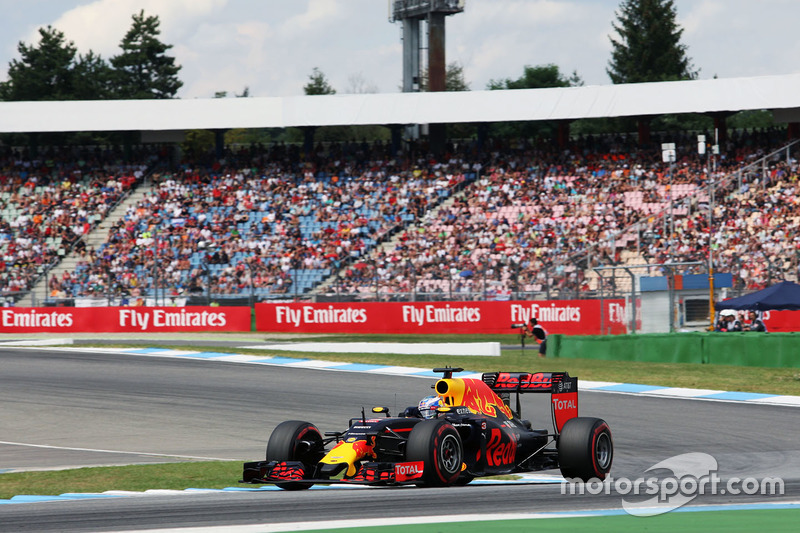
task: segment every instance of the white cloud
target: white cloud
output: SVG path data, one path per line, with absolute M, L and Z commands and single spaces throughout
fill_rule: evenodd
M 688 47 L 688 54 L 696 68 L 700 68 L 700 78 L 707 79 L 717 75 L 724 77 L 754 76 L 798 72 L 796 56 L 800 53 L 800 44 L 795 37 L 799 3 L 795 0 L 774 0 L 755 2 L 748 0 L 679 0 L 678 5 L 678 23 L 684 29 L 683 41 Z
M 132 16 L 143 10 L 147 16 L 158 16 L 160 21 L 161 41 L 168 43 L 187 28 L 192 26 L 193 19 L 204 17 L 223 8 L 228 0 L 97 0 L 73 8 L 65 12 L 50 24 L 64 33 L 67 39 L 73 41 L 81 54 L 91 50 L 107 58 L 119 53 L 119 44 L 132 25 Z M 38 32 L 28 38 L 29 43 L 38 41 Z
M 313 31 L 317 31 L 322 28 L 330 28 L 332 24 L 341 16 L 342 10 L 338 0 L 308 0 L 305 11 L 289 18 L 282 26 L 281 31 L 288 36 L 299 36 L 302 32 Z
M 505 2 L 469 2 L 464 13 L 448 18 L 447 25 L 448 51 L 447 62 L 458 61 L 464 66 L 465 76 L 473 90 L 484 89 L 491 79 L 519 78 L 525 65 L 534 66 L 555 63 L 564 75 L 570 75 L 574 70 L 590 84 L 609 83 L 604 71 L 609 47 L 607 37 L 613 16 L 614 3 L 581 0 L 567 1 L 543 1 L 529 2 L 516 0 Z M 494 32 L 492 28 L 504 28 Z

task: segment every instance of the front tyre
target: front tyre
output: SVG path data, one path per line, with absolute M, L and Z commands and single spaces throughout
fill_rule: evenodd
M 613 442 L 609 426 L 602 419 L 583 417 L 579 417 L 568 420 L 562 429 L 557 443 L 559 465 L 562 475 L 566 478 L 577 478 L 585 482 L 593 478 L 604 480 L 610 470 L 613 458 Z
M 266 451 L 266 461 L 299 461 L 303 463 L 306 476 L 310 477 L 323 454 L 324 449 L 322 436 L 316 426 L 307 422 L 293 420 L 283 422 L 277 426 L 270 436 Z M 294 482 L 276 483 L 278 487 L 288 490 L 300 490 L 310 488 L 313 483 Z
M 406 460 L 412 462 L 423 461 L 423 476 L 417 486 L 444 486 L 454 484 L 459 478 L 463 461 L 463 446 L 459 433 L 448 421 L 437 419 L 424 420 L 415 425 L 409 436 L 406 448 Z

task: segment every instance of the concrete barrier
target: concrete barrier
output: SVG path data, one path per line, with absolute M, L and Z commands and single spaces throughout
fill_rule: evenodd
M 469 356 L 500 356 L 500 342 L 450 343 L 395 343 L 351 342 L 335 343 L 323 342 L 315 342 L 313 343 L 291 343 L 269 344 L 247 347 L 252 349 L 279 350 L 306 352 L 339 353 L 373 353 L 396 354 L 423 354 Z

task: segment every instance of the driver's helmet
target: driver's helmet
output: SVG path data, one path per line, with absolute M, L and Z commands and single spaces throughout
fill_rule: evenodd
M 421 416 L 426 419 L 430 419 L 436 417 L 436 409 L 441 405 L 441 401 L 440 396 L 434 395 L 423 398 L 419 403 L 418 408 Z

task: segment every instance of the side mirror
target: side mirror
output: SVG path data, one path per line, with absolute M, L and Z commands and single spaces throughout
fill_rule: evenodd
M 390 416 L 388 407 L 373 407 L 371 412 L 378 414 L 383 413 L 388 417 Z

